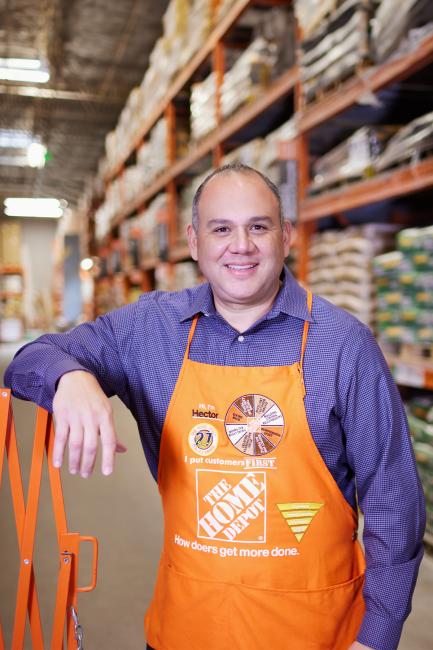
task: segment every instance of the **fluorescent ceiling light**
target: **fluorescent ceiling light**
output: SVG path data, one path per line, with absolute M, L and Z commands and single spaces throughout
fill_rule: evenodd
M 33 142 L 33 138 L 31 134 L 23 130 L 15 129 L 0 129 L 0 148 L 9 148 L 26 149 Z
M 61 217 L 65 208 L 67 207 L 67 202 L 56 199 L 48 198 L 7 198 L 4 202 L 4 211 L 7 216 L 20 217 L 34 217 L 57 218 Z
M 27 157 L 28 165 L 33 168 L 42 168 L 45 166 L 47 149 L 43 144 L 36 142 L 32 142 L 29 146 L 27 150 Z
M 18 69 L 33 70 L 37 70 L 41 69 L 41 61 L 38 59 L 14 58 L 0 58 L 0 67 L 6 67 Z
M 0 165 L 4 166 L 23 167 L 28 167 L 29 164 L 27 155 L 0 155 Z
M 50 74 L 46 71 L 41 71 L 27 70 L 8 68 L 0 67 L 0 79 L 8 81 L 16 81 L 34 83 L 47 83 L 50 78 Z
M 40 60 L 33 59 L 0 58 L 0 79 L 10 81 L 17 81 L 35 83 L 46 83 L 51 78 L 48 70 L 44 69 Z
M 89 271 L 93 268 L 94 264 L 93 260 L 90 258 L 85 258 L 81 260 L 80 264 L 80 268 L 85 271 Z

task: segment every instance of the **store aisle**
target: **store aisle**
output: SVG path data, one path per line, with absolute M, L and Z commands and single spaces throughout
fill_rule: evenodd
M 151 596 L 162 535 L 162 523 L 157 488 L 147 468 L 133 419 L 118 400 L 114 400 L 115 420 L 119 436 L 128 448 L 128 453 L 120 457 L 113 477 L 103 478 L 98 471 L 89 481 L 63 474 L 64 491 L 70 531 L 98 537 L 100 544 L 99 577 L 96 592 L 79 596 L 79 616 L 84 629 L 85 647 L 90 649 L 123 650 L 136 650 L 143 647 L 143 614 Z M 16 588 L 17 561 L 16 538 L 12 517 L 3 518 L 5 511 L 11 509 L 7 471 L 4 476 L 1 495 L 2 509 L 0 567 L 0 615 L 6 639 L 6 648 L 10 644 Z M 35 551 L 36 576 L 42 611 L 53 607 L 58 562 L 54 540 L 54 531 L 46 476 L 44 476 L 41 497 L 38 532 Z M 413 604 L 413 612 L 406 626 L 400 646 L 401 650 L 431 650 L 433 635 L 433 622 L 431 614 L 433 602 L 433 559 L 427 556 L 423 562 Z M 24 466 L 28 467 L 35 413 L 34 406 L 14 399 L 14 405 L 20 449 Z M 88 583 L 90 551 L 84 545 L 80 584 Z M 13 352 L 13 348 L 0 347 L 0 369 L 1 375 Z M 51 618 L 44 615 L 45 638 L 49 639 Z M 31 645 L 28 637 L 25 648 L 30 650 Z

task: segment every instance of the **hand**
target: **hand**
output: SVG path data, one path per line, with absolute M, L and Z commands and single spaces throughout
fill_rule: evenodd
M 61 467 L 67 440 L 69 451 L 69 470 L 73 475 L 80 471 L 82 477 L 87 478 L 93 472 L 98 446 L 98 436 L 101 440 L 102 450 L 102 473 L 107 476 L 113 472 L 115 452 L 127 452 L 127 448 L 118 442 L 115 434 L 111 404 L 93 375 L 85 371 L 73 371 L 63 375 L 59 380 L 53 403 L 53 412 L 55 419 L 55 436 L 53 454 L 53 466 Z
M 349 647 L 349 649 L 347 650 L 375 650 L 369 646 L 367 646 L 356 641 Z

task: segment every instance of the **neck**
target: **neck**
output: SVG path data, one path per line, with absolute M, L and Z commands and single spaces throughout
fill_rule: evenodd
M 232 303 L 221 302 L 218 298 L 214 296 L 215 307 L 218 313 L 235 329 L 241 333 L 247 330 L 262 317 L 269 312 L 273 304 L 279 289 L 279 285 L 270 299 L 262 303 L 255 305 L 247 305 Z

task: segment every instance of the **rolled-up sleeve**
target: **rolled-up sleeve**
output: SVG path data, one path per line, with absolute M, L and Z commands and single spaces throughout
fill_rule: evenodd
M 364 541 L 367 565 L 364 592 L 366 611 L 357 641 L 377 650 L 397 650 L 404 621 L 411 610 L 411 600 L 423 551 L 423 537 L 425 525 L 425 508 L 423 491 L 419 480 L 403 404 L 386 362 L 375 340 L 367 328 L 359 328 L 355 341 L 350 341 L 352 366 L 342 397 L 343 425 L 345 435 L 348 461 L 355 475 L 359 505 L 364 517 Z M 354 356 L 353 345 L 359 350 Z

